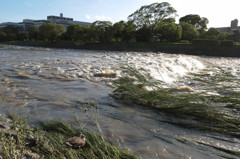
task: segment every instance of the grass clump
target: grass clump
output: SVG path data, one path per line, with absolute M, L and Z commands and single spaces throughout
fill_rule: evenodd
M 173 90 L 177 90 L 179 89 L 167 88 L 162 87 L 164 82 L 153 80 L 149 75 L 140 73 L 135 69 L 130 67 L 126 69 L 126 70 L 122 77 L 115 81 L 116 88 L 111 95 L 117 99 L 153 108 L 158 111 L 170 114 L 177 116 L 181 118 L 189 118 L 194 119 L 200 122 L 199 125 L 189 125 L 187 122 L 185 126 L 195 127 L 201 129 L 206 129 L 230 134 L 240 136 L 240 119 L 233 116 L 231 116 L 232 112 L 223 110 L 218 107 L 212 105 L 222 102 L 226 98 L 225 101 L 234 105 L 234 103 L 236 104 L 239 99 L 235 96 L 231 94 L 231 100 L 228 101 L 229 97 L 223 97 L 208 96 L 204 93 L 200 93 L 188 91 L 171 91 Z
M 81 130 L 74 128 L 67 124 L 57 121 L 53 121 L 46 123 L 41 122 L 41 128 L 37 127 L 31 128 L 24 123 L 23 123 L 21 118 L 15 118 L 13 123 L 15 129 L 17 133 L 16 136 L 11 135 L 7 135 L 2 132 L 0 140 L 3 144 L 2 148 L 3 150 L 1 154 L 4 159 L 19 159 L 25 156 L 26 158 L 26 152 L 30 153 L 37 156 L 36 158 L 57 159 L 94 159 L 101 158 L 110 159 L 114 158 L 119 159 L 126 159 L 124 158 L 133 159 L 138 158 L 128 152 L 121 151 L 116 148 L 111 141 L 105 138 L 99 133 L 88 130 Z M 79 149 L 75 149 L 68 147 L 65 143 L 69 137 L 77 136 L 80 131 L 85 135 L 87 141 L 85 146 Z

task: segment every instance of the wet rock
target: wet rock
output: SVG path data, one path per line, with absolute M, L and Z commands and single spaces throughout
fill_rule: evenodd
M 114 72 L 107 72 L 105 73 L 96 73 L 95 72 L 94 77 L 103 77 L 112 78 L 116 78 L 117 74 Z
M 0 131 L 3 130 L 7 130 L 11 129 L 11 127 L 10 123 L 4 122 L 0 122 Z
M 36 154 L 38 153 L 33 153 L 32 151 L 24 149 L 22 152 L 22 153 L 24 157 L 21 159 L 40 159 L 40 155 Z M 22 151 L 18 150 L 15 152 L 20 154 L 21 152 Z
M 191 88 L 187 86 L 183 86 L 179 88 L 172 88 L 168 91 L 173 92 L 193 92 L 195 91 Z

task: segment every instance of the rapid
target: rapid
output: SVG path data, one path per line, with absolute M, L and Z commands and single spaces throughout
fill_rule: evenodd
M 143 158 L 190 159 L 203 159 L 239 158 L 236 154 L 228 153 L 232 151 L 240 153 L 240 139 L 236 137 L 205 130 L 198 130 L 185 127 L 175 123 L 194 122 L 189 119 L 181 119 L 161 113 L 155 112 L 154 110 L 137 105 L 124 103 L 113 99 L 110 95 L 114 89 L 114 80 L 122 76 L 122 72 L 124 68 L 130 66 L 135 68 L 142 72 L 146 72 L 155 79 L 163 81 L 166 83 L 165 87 L 172 87 L 187 86 L 191 84 L 190 77 L 190 73 L 214 74 L 214 72 L 206 72 L 206 68 L 217 67 L 227 71 L 240 80 L 240 58 L 229 58 L 198 56 L 194 56 L 179 54 L 124 52 L 96 51 L 63 49 L 54 49 L 0 45 L 0 113 L 13 113 L 21 116 L 29 120 L 33 123 L 40 121 L 60 120 L 69 123 L 73 123 L 77 120 L 83 123 L 82 127 L 91 127 L 100 131 L 107 137 L 111 138 L 115 144 L 121 148 L 129 150 Z M 195 84 L 190 87 L 197 91 L 209 91 L 202 85 Z M 90 110 L 86 105 L 92 102 L 97 103 L 99 111 Z M 92 118 L 97 118 L 97 127 Z M 240 87 L 236 85 L 236 91 L 240 91 Z

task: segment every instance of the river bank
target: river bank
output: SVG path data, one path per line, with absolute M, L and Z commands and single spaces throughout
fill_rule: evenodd
M 100 133 L 96 132 L 92 132 L 89 130 L 78 129 L 74 128 L 67 124 L 58 121 L 54 121 L 47 123 L 40 123 L 41 127 L 37 126 L 31 126 L 23 119 L 15 115 L 2 115 L 1 113 L 0 118 L 0 159 L 11 159 L 15 158 L 22 159 L 30 159 L 53 158 L 71 159 L 88 158 L 103 158 L 110 159 L 114 158 L 125 159 L 134 159 L 138 158 L 125 151 L 119 151 L 117 147 L 114 146 L 110 140 L 104 137 Z M 77 136 L 80 131 L 84 136 L 85 143 L 83 147 L 70 147 L 67 143 L 69 137 Z
M 215 56 L 220 57 L 240 57 L 240 47 L 238 46 L 229 47 L 219 46 L 196 46 L 191 44 L 177 43 L 147 43 L 143 42 L 123 43 L 116 42 L 110 43 L 89 43 L 81 45 L 77 45 L 72 41 L 60 41 L 53 43 L 46 42 L 42 41 L 18 41 L 14 42 L 11 42 L 5 43 L 10 45 L 27 46 L 34 46 L 39 47 L 54 48 L 75 49 L 95 50 L 116 51 L 124 51 L 145 52 L 162 52 L 172 54 L 176 54 L 197 55 Z

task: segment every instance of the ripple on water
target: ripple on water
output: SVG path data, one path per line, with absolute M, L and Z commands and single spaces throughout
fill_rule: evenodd
M 166 82 L 172 84 L 176 81 L 190 72 L 195 72 L 209 66 L 209 62 L 213 63 L 220 66 L 224 63 L 224 69 L 232 70 L 234 76 L 239 76 L 239 59 L 221 58 L 212 58 L 182 55 L 166 54 L 160 53 L 112 52 L 74 50 L 46 49 L 39 48 L 11 47 L 0 49 L 0 93 L 1 91 L 0 101 L 7 101 L 2 104 L 3 110 L 23 115 L 36 120 L 43 120 L 60 119 L 73 123 L 76 112 L 83 121 L 87 122 L 88 120 L 85 115 L 81 103 L 90 99 L 95 99 L 99 100 L 100 112 L 99 122 L 104 133 L 111 138 L 122 147 L 127 147 L 140 154 L 145 158 L 192 158 L 196 159 L 209 158 L 221 158 L 221 156 L 232 156 L 227 153 L 216 148 L 221 148 L 234 151 L 239 151 L 239 139 L 228 136 L 222 136 L 218 134 L 210 134 L 207 132 L 193 130 L 172 124 L 175 122 L 194 122 L 186 119 L 181 119 L 163 114 L 157 114 L 152 110 L 129 104 L 123 104 L 115 101 L 107 96 L 113 89 L 106 87 L 105 83 L 110 84 L 112 80 L 121 76 L 123 67 L 129 65 L 145 72 L 149 72 L 152 77 Z M 194 88 L 204 87 L 198 83 L 194 83 Z M 114 74 L 111 78 L 105 77 L 108 72 Z

